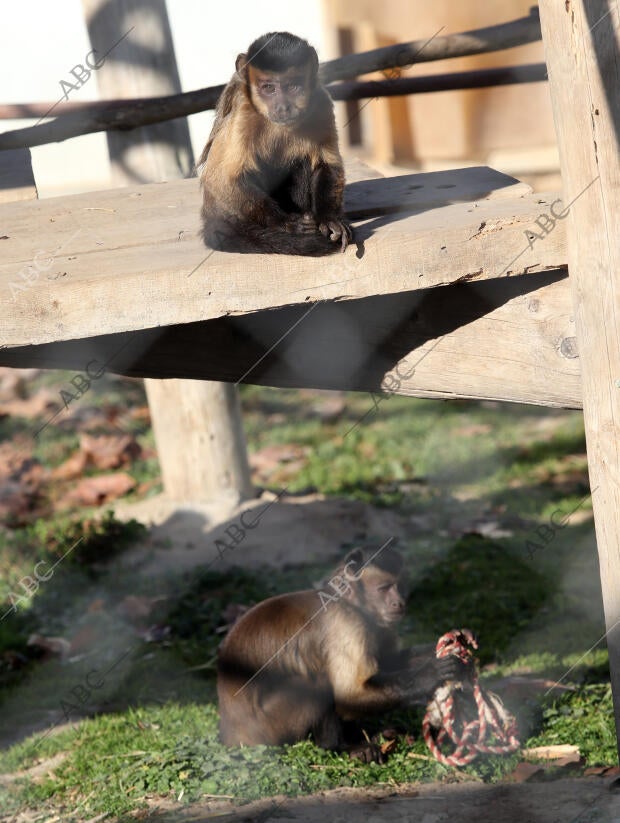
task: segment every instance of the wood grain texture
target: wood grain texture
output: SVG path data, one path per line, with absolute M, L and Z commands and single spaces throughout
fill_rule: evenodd
M 337 303 L 319 303 L 137 332 L 35 346 L 0 350 L 0 364 L 83 370 L 93 357 L 113 372 L 135 376 L 191 378 L 280 386 L 384 391 L 417 397 L 490 399 L 574 408 L 581 407 L 580 370 L 576 347 L 571 297 L 565 272 L 554 272 L 480 282 Z
M 565 234 L 562 220 L 547 236 L 530 243 L 526 234 L 536 228 L 535 220 L 550 209 L 557 197 L 529 194 L 513 179 L 488 170 L 465 170 L 350 183 L 347 192 L 347 210 L 368 215 L 356 223 L 358 246 L 324 259 L 208 252 L 197 238 L 199 194 L 196 180 L 138 186 L 34 202 L 0 206 L 0 223 L 9 239 L 0 241 L 0 345 L 27 345 L 178 324 L 326 300 L 341 301 L 449 284 L 551 270 L 566 266 Z M 36 254 L 49 268 L 31 272 Z M 403 213 L 404 190 L 409 189 Z
M 168 498 L 183 503 L 221 500 L 225 497 L 232 507 L 254 496 L 250 475 L 238 393 L 234 385 L 209 381 L 157 379 L 145 381 L 165 493 Z
M 617 732 L 620 733 L 620 237 L 617 226 L 620 213 L 620 102 L 619 15 L 618 4 L 612 0 L 541 0 L 540 11 L 566 202 L 573 202 L 567 219 L 569 280 L 573 293 L 578 344 L 582 366 L 583 403 L 589 467 L 612 678 Z

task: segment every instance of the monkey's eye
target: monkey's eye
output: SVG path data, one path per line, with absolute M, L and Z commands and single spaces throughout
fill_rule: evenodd
M 301 91 L 302 90 L 302 86 L 298 84 L 293 84 L 288 86 L 288 91 L 293 93 L 297 93 Z
M 266 83 L 261 86 L 261 91 L 265 93 L 266 94 L 271 95 L 275 93 L 275 85 L 271 83 Z

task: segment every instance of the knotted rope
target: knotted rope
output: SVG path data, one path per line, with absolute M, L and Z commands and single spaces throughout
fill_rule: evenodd
M 478 643 L 470 630 L 462 629 L 446 633 L 436 643 L 436 656 L 440 659 L 452 654 L 471 667 L 469 682 L 449 681 L 436 689 L 434 697 L 428 705 L 422 726 L 425 742 L 436 759 L 445 765 L 464 766 L 473 761 L 478 754 L 505 754 L 515 752 L 519 747 L 516 719 L 505 709 L 500 698 L 492 692 L 483 690 L 479 683 L 477 669 L 473 655 Z M 448 737 L 454 750 L 450 753 L 443 753 L 442 746 Z M 475 702 L 476 716 L 470 693 L 470 689 Z

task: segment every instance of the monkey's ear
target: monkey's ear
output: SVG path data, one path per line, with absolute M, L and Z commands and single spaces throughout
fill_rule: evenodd
M 236 70 L 239 74 L 243 76 L 245 72 L 245 68 L 247 64 L 247 54 L 241 53 L 237 56 L 235 64 Z
M 347 569 L 351 568 L 355 570 L 353 574 L 357 574 L 364 561 L 364 553 L 362 549 L 356 548 L 349 552 L 346 556 L 344 562 L 344 568 Z

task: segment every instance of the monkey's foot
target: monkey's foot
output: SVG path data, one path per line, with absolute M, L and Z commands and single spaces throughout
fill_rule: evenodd
M 310 213 L 305 213 L 302 215 L 297 215 L 288 218 L 285 225 L 286 231 L 295 234 L 316 234 L 318 227 L 314 216 Z
M 344 252 L 349 244 L 353 239 L 353 230 L 350 224 L 342 218 L 336 217 L 334 218 L 326 218 L 324 222 L 319 223 L 319 231 L 325 236 L 329 236 L 330 241 L 336 242 L 340 241 L 342 252 Z
M 365 763 L 375 762 L 381 764 L 385 764 L 386 760 L 380 746 L 369 742 L 357 744 L 347 747 L 347 750 L 351 759 L 358 759 Z

